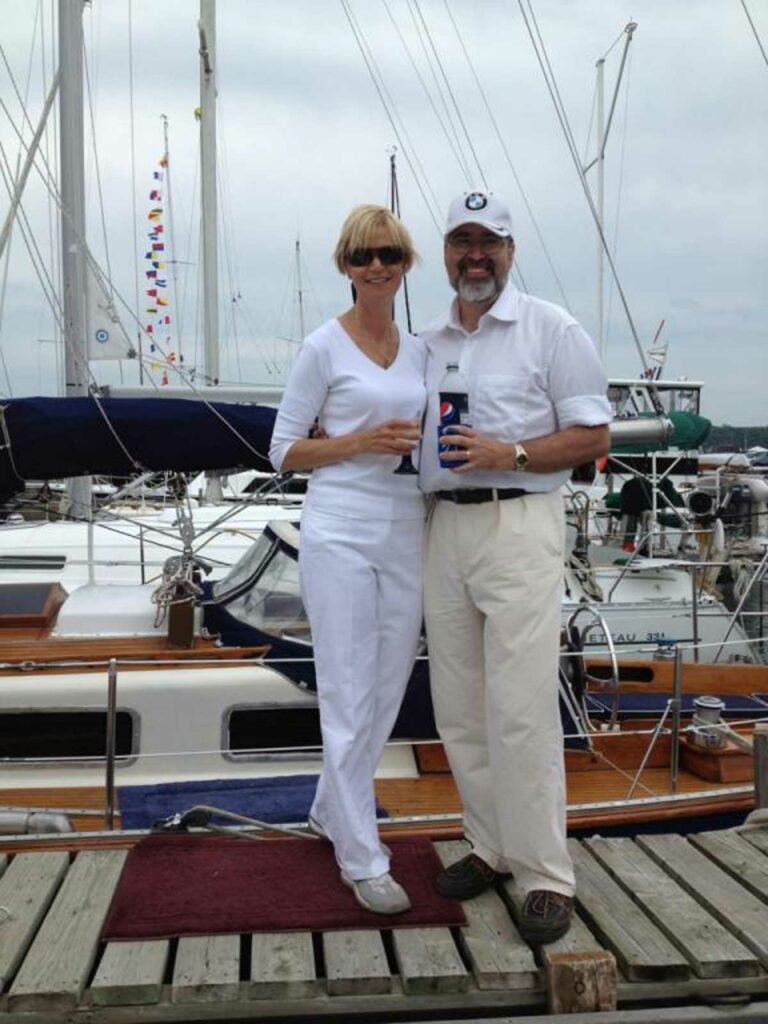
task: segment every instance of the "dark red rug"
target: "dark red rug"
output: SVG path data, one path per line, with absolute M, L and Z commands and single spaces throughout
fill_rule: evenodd
M 312 931 L 420 926 L 453 926 L 467 923 L 460 903 L 443 898 L 434 889 L 433 878 L 442 865 L 429 839 L 419 837 L 386 838 L 391 850 L 391 872 L 407 891 L 413 905 L 407 913 L 389 916 L 374 914 L 358 906 L 350 889 L 343 885 L 329 842 L 283 839 L 254 841 L 241 838 L 214 836 L 160 835 L 148 837 L 131 849 L 117 887 L 103 935 L 104 940 L 133 940 L 230 933 L 300 930 Z

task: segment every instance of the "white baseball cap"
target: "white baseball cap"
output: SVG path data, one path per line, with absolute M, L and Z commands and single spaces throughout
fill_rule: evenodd
M 446 236 L 459 227 L 466 224 L 477 224 L 499 236 L 511 238 L 513 234 L 511 216 L 509 209 L 504 199 L 495 192 L 477 189 L 461 193 L 450 203 L 445 230 Z

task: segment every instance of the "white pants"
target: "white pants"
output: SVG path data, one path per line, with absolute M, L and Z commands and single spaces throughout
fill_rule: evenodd
M 413 665 L 422 619 L 422 572 L 423 520 L 383 520 L 350 518 L 308 508 L 302 515 L 299 565 L 302 593 L 312 629 L 323 745 L 323 767 L 311 813 L 333 841 L 337 861 L 346 875 L 355 880 L 378 876 L 389 870 L 389 859 L 378 838 L 373 780 L 375 770 L 395 721 Z
M 494 869 L 513 872 L 521 892 L 544 888 L 571 895 L 576 885 L 565 841 L 565 790 L 563 742 L 558 703 L 558 662 L 564 531 L 562 497 L 559 491 L 467 506 L 437 499 L 428 530 L 425 563 L 425 609 L 432 689 L 437 723 L 463 803 L 465 832 L 476 853 Z

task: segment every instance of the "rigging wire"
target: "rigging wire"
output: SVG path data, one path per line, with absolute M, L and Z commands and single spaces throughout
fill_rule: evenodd
M 610 249 L 581 164 L 575 142 L 551 67 L 533 10 L 531 0 L 527 0 L 530 16 L 530 22 L 522 0 L 518 0 L 518 4 L 551 98 L 581 185 L 597 230 L 599 238 L 612 273 L 615 283 L 643 369 L 648 371 L 648 365 Z M 655 389 L 651 387 L 649 394 L 657 413 L 663 413 L 658 395 Z M 530 28 L 533 21 L 534 29 Z
M 466 179 L 468 185 L 471 185 L 471 175 L 462 154 L 453 139 L 438 109 L 405 38 L 397 22 L 392 13 L 388 0 L 382 0 L 391 22 L 396 31 L 410 63 L 425 94 L 440 127 Z
M 755 25 L 747 7 L 746 0 L 740 0 L 746 16 L 766 65 L 768 65 L 768 56 L 760 38 Z
M 133 241 L 134 255 L 133 259 L 135 302 L 135 309 L 139 310 L 140 296 L 138 224 L 137 184 L 134 93 L 133 31 L 133 0 L 128 0 L 128 54 L 129 104 L 132 214 L 133 226 Z M 139 378 L 139 383 L 144 384 L 143 343 L 141 331 L 137 331 L 137 343 Z
M 557 271 L 537 219 L 516 169 L 484 88 L 465 44 L 460 30 L 455 20 L 449 4 L 449 0 L 444 0 L 445 7 L 456 34 L 500 146 L 529 216 L 564 305 L 570 311 L 570 305 L 563 284 Z M 518 258 L 516 256 L 515 265 L 525 291 L 528 291 Z
M 412 0 L 422 24 L 428 41 L 446 88 L 460 125 L 479 173 L 482 183 L 487 191 L 488 183 L 476 151 L 468 131 L 463 117 L 434 42 L 419 5 L 419 0 Z
M 81 31 L 81 38 L 85 76 L 85 85 L 92 141 L 92 148 L 97 188 L 100 224 L 102 229 L 107 282 L 111 281 L 112 277 L 103 193 L 98 150 L 96 143 L 96 133 L 88 58 L 84 38 Z M 109 296 L 111 301 L 112 295 L 110 290 Z
M 468 161 L 463 151 L 462 145 L 447 102 L 426 43 L 423 37 L 423 33 L 413 7 L 413 0 L 407 0 L 409 14 L 426 63 L 430 73 L 436 92 L 444 111 L 446 123 L 453 137 L 452 147 L 455 153 L 466 182 L 470 188 L 472 184 L 472 176 Z
M 356 22 L 347 0 L 341 0 L 341 4 L 373 83 L 381 101 L 388 119 L 413 176 L 423 200 L 437 230 L 442 236 L 442 229 L 419 176 L 414 165 L 414 161 L 418 162 L 415 152 L 412 161 L 409 149 L 403 143 L 403 135 L 407 135 L 404 128 L 402 133 L 398 128 L 386 97 L 384 87 L 379 81 L 374 70 L 375 63 L 372 57 L 367 53 L 363 35 Z M 439 207 L 439 203 L 432 192 L 435 207 Z M 424 174 L 427 187 L 432 191 Z M 408 141 L 410 148 L 410 137 Z

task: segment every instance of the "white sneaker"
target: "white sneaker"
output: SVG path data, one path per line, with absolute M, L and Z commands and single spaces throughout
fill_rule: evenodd
M 411 903 L 404 889 L 394 879 L 389 872 L 373 878 L 360 880 L 352 880 L 342 870 L 341 879 L 344 884 L 351 888 L 358 903 L 366 909 L 375 913 L 384 914 L 398 914 L 410 909 Z

